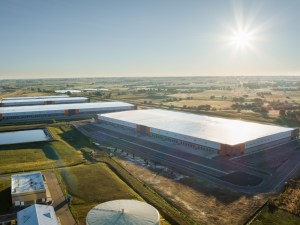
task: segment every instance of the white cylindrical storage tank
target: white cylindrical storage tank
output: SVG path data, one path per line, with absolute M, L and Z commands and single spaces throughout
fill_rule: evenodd
M 114 201 L 109 201 L 98 205 L 91 209 L 87 215 L 86 220 L 86 225 L 106 225 L 110 224 L 117 225 L 160 225 L 160 216 L 158 210 L 152 206 L 144 202 L 139 201 L 135 200 L 112 200 Z

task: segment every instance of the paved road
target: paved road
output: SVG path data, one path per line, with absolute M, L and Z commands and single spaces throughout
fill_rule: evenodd
M 55 208 L 56 214 L 59 218 L 62 224 L 63 225 L 75 225 L 77 224 L 73 217 L 73 216 L 70 211 L 68 205 L 65 200 L 65 197 L 63 193 L 56 177 L 54 173 L 50 172 L 43 172 L 47 182 L 47 184 L 51 194 L 53 202 L 53 207 Z

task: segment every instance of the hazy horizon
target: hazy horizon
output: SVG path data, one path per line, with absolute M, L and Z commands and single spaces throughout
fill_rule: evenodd
M 214 76 L 300 76 L 300 46 L 299 42 L 300 34 L 300 1 L 290 0 L 284 2 L 279 0 L 229 1 L 148 1 L 91 1 L 85 2 L 74 0 L 54 1 L 44 1 L 30 0 L 25 2 L 20 0 L 10 1 L 0 1 L 0 79 L 72 78 L 119 77 L 172 77 L 197 76 L 201 77 Z

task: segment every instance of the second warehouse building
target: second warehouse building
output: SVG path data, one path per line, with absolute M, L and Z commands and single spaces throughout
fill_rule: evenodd
M 156 109 L 148 109 L 146 110 L 139 110 L 128 112 L 118 112 L 98 115 L 98 122 L 102 122 L 132 130 L 145 135 L 170 141 L 175 143 L 182 144 L 197 150 L 203 150 L 214 151 L 221 155 L 239 155 L 247 152 L 265 148 L 275 146 L 281 143 L 285 143 L 293 139 L 299 138 L 299 130 L 297 129 L 262 124 L 251 122 L 213 117 L 173 111 Z
M 96 102 L 94 103 L 83 103 L 69 104 L 47 105 L 30 106 L 18 107 L 6 107 L 0 108 L 0 123 L 8 123 L 25 122 L 40 121 L 62 120 L 69 119 L 92 118 L 99 113 L 107 113 L 127 110 L 131 110 L 136 109 L 136 106 L 128 103 L 120 102 Z
M 67 97 L 63 98 L 54 97 L 50 98 L 37 98 L 17 99 L 12 99 L 4 100 L 0 101 L 0 107 L 1 107 L 23 106 L 42 105 L 58 104 L 62 104 L 81 103 L 85 103 L 89 101 L 89 99 L 85 97 Z

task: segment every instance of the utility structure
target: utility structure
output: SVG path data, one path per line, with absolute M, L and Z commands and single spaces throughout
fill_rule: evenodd
M 11 192 L 12 202 L 14 206 L 21 206 L 30 205 L 36 203 L 44 203 L 47 201 L 46 188 L 44 181 L 44 179 L 41 172 L 29 172 L 31 173 L 26 173 L 16 174 L 11 176 Z
M 96 206 L 89 211 L 86 218 L 86 225 L 105 225 L 109 224 L 118 225 L 160 225 L 160 215 L 158 211 L 152 206 L 144 202 L 133 200 L 124 199 L 122 200 L 116 200 L 105 202 Z

